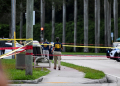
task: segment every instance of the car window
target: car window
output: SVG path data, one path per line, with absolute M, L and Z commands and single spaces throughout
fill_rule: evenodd
M 5 47 L 12 47 L 12 45 L 6 44 L 5 43 Z
M 17 42 L 16 47 L 22 47 L 24 45 L 22 45 L 18 43 Z

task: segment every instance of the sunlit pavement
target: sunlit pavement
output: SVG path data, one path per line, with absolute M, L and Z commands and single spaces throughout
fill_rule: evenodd
M 104 55 L 69 55 L 67 56 L 62 56 L 62 60 L 110 60 Z
M 115 83 L 110 83 L 112 84 L 12 84 L 8 86 L 120 86 Z

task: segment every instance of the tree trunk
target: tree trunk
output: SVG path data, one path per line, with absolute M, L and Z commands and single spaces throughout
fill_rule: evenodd
M 77 38 L 77 0 L 74 0 L 74 46 L 76 46 Z M 76 52 L 76 47 L 74 47 L 74 52 Z
M 84 0 L 84 46 L 88 46 L 88 0 Z M 89 48 L 84 48 L 84 52 L 89 52 L 88 49 Z
M 104 38 L 105 42 L 105 43 L 106 48 L 108 43 L 107 38 L 108 40 L 107 34 L 108 30 L 107 32 L 107 4 L 108 0 L 104 0 L 104 17 L 105 29 L 104 28 L 105 32 L 104 30 L 105 40 Z
M 100 42 L 100 0 L 95 0 L 95 46 L 99 46 Z M 99 53 L 99 49 L 97 48 L 95 48 L 95 53 Z
M 23 10 L 22 0 L 21 0 L 20 7 L 20 11 L 21 9 L 20 14 L 20 38 L 22 38 L 22 34 L 23 24 L 23 15 L 22 8 Z
M 112 45 L 111 44 L 111 2 L 108 2 L 108 46 Z
M 115 43 L 117 40 L 116 40 L 118 37 L 118 1 L 116 0 L 114 0 L 113 10 L 114 12 L 114 39 Z
M 66 27 L 66 0 L 63 0 L 63 32 L 62 43 L 65 43 L 65 33 L 66 29 L 65 31 Z M 63 52 L 65 52 L 65 47 L 63 47 Z
M 41 0 L 41 27 L 43 27 L 44 28 L 43 33 L 43 35 L 42 33 L 40 37 L 42 38 L 40 39 L 42 43 L 43 41 L 44 43 L 44 35 L 45 27 L 44 29 L 45 25 L 45 0 Z
M 52 37 L 51 41 L 54 42 L 54 38 L 55 28 L 55 6 L 53 1 L 52 3 Z

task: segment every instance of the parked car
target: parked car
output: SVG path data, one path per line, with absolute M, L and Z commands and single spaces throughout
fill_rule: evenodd
M 107 58 L 113 59 L 119 61 L 120 61 L 120 42 L 114 42 L 113 44 L 113 48 L 107 49 L 106 54 Z
M 41 56 L 42 52 L 42 47 L 38 41 L 36 40 L 34 40 L 33 43 L 33 52 L 34 56 Z
M 42 47 L 38 41 L 36 40 L 34 40 L 33 43 L 33 56 L 41 56 L 42 52 Z M 8 47 L 12 47 L 12 43 L 5 42 L 7 43 L 5 44 L 7 48 Z M 6 54 L 12 51 L 12 49 L 5 49 L 5 54 Z M 23 47 L 23 45 L 19 44 L 20 43 L 16 42 L 16 47 Z M 3 59 L 12 59 L 12 56 L 7 56 Z M 18 49 L 20 50 L 16 50 L 19 51 L 21 51 L 25 49 Z M 26 44 L 25 40 L 24 43 L 25 44 Z M 0 54 L 1 56 L 1 52 L 0 50 Z
M 43 52 L 42 50 L 42 46 L 40 44 L 37 40 L 33 40 L 33 61 L 39 56 L 41 56 Z M 24 41 L 24 44 L 26 44 L 26 41 Z
M 11 43 L 7 42 L 5 43 L 5 47 L 12 47 L 12 43 L 10 42 Z M 6 54 L 10 52 L 14 50 L 10 49 L 5 49 L 5 54 Z M 16 40 L 16 47 L 22 47 L 24 45 L 19 44 Z M 3 59 L 12 59 L 12 56 L 7 56 Z M 20 50 L 16 50 L 18 51 L 22 51 L 24 49 L 18 49 Z M 0 50 L 0 54 L 1 56 L 1 52 Z

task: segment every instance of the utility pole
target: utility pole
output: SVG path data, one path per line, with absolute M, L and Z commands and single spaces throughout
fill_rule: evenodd
M 27 9 L 26 7 L 27 14 L 26 19 L 27 17 L 26 22 L 26 39 L 32 38 L 33 39 L 33 6 L 34 0 L 29 1 L 31 0 L 27 0 Z M 26 73 L 26 75 L 32 75 L 32 65 L 33 59 L 32 55 L 33 57 L 32 53 L 33 55 L 33 50 L 31 49 L 27 50 L 26 49 L 25 63 L 26 69 L 25 67 Z M 31 40 L 27 40 L 28 41 L 26 43 L 30 42 L 27 46 L 32 46 L 33 44 L 34 43 L 29 41 L 33 41 Z
M 16 0 L 11 0 L 11 6 L 12 4 L 11 8 L 12 12 L 11 16 L 12 20 L 12 28 L 11 26 L 12 34 L 12 39 L 14 39 L 14 35 L 16 24 Z M 15 44 L 15 40 L 13 40 L 12 46 L 15 47 L 14 42 Z M 14 59 L 14 56 L 11 57 Z
M 43 28 L 43 30 L 44 28 L 43 33 L 41 32 L 40 38 L 41 37 L 40 41 L 43 42 L 44 42 L 44 31 L 45 29 L 44 30 L 45 27 L 45 0 L 41 0 L 41 28 Z

